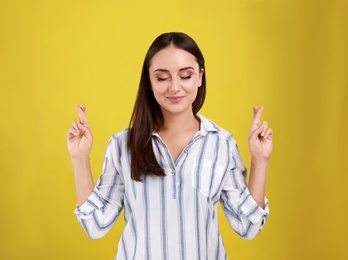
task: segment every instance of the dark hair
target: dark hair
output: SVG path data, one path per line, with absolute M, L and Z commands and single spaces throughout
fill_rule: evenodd
M 204 58 L 196 42 L 189 36 L 183 33 L 177 32 L 171 32 L 162 34 L 156 38 L 149 48 L 144 61 L 137 95 L 129 125 L 128 140 L 128 147 L 130 151 L 131 161 L 131 178 L 136 181 L 142 181 L 142 174 L 164 176 L 164 171 L 158 163 L 153 150 L 152 141 L 152 137 L 153 131 L 158 131 L 163 124 L 163 116 L 160 106 L 157 102 L 152 91 L 149 75 L 149 69 L 151 60 L 157 52 L 171 45 L 184 50 L 195 56 L 200 70 L 204 68 Z M 205 73 L 202 74 L 202 84 L 198 89 L 196 98 L 192 105 L 193 114 L 196 115 L 204 103 L 206 91 L 206 82 Z

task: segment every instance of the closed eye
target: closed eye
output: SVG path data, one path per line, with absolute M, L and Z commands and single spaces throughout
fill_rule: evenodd
M 169 78 L 165 78 L 157 77 L 157 80 L 160 81 L 164 81 L 168 79 Z
M 181 77 L 181 79 L 186 80 L 190 79 L 192 76 L 190 74 L 189 76 Z

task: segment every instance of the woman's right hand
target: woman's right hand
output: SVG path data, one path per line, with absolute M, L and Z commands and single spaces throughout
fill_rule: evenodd
M 91 150 L 93 141 L 93 137 L 90 129 L 88 123 L 86 116 L 86 105 L 78 106 L 77 104 L 76 109 L 79 117 L 79 121 L 75 120 L 72 122 L 72 126 L 68 129 L 67 136 L 67 145 L 69 153 L 72 158 L 80 158 L 88 156 Z

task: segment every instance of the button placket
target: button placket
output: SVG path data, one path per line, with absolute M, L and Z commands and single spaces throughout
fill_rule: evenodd
M 174 168 L 172 168 L 171 171 L 171 177 L 172 181 L 171 186 L 171 190 L 172 198 L 175 199 L 176 199 L 176 178 L 175 174 L 176 176 L 175 172 L 176 172 Z
M 183 184 L 183 172 L 182 172 L 184 164 L 186 160 L 189 153 L 189 149 L 185 148 L 182 153 L 179 157 L 175 165 L 175 169 L 172 169 L 172 173 L 173 179 L 174 184 L 173 189 L 175 189 L 175 196 L 180 192 L 182 192 Z

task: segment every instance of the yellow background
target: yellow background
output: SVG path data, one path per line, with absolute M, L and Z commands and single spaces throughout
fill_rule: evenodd
M 74 108 L 75 104 L 87 103 L 89 120 L 95 139 L 91 156 L 94 179 L 99 176 L 103 159 L 103 153 L 110 136 L 128 126 L 144 56 L 153 39 L 164 31 L 184 31 L 196 40 L 205 55 L 208 87 L 208 96 L 201 113 L 236 135 L 246 166 L 250 161 L 247 144 L 247 133 L 252 117 L 252 105 L 257 104 L 266 106 L 263 117 L 274 130 L 274 151 L 269 170 L 267 195 L 270 200 L 271 216 L 262 233 L 250 242 L 237 237 L 220 213 L 220 225 L 230 259 L 348 259 L 347 243 L 348 239 L 348 166 L 347 138 L 348 126 L 347 106 L 348 96 L 348 1 L 317 1 L 264 1 L 260 0 L 222 1 L 149 1 L 33 0 L 0 0 L 0 176 L 1 180 L 0 197 L 0 259 L 113 259 L 124 223 L 122 216 L 106 238 L 91 242 L 77 222 L 73 211 L 76 203 L 72 170 L 66 146 L 66 132 L 76 114 Z

